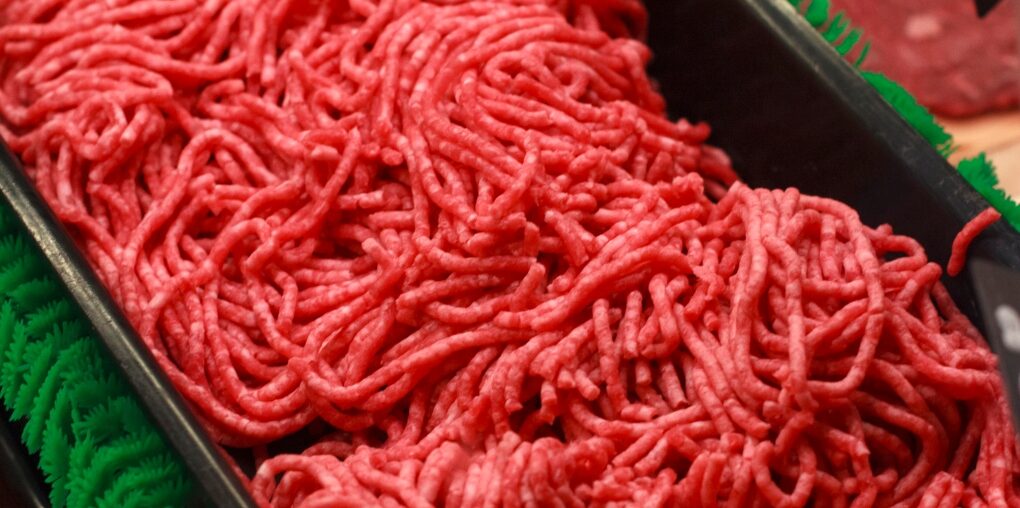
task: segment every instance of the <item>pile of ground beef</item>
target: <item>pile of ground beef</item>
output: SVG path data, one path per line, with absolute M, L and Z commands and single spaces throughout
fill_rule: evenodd
M 993 354 L 951 300 L 921 245 L 886 226 L 869 227 L 845 204 L 792 190 L 753 189 L 739 183 L 726 155 L 707 144 L 707 125 L 669 121 L 644 69 L 651 52 L 638 40 L 646 15 L 637 1 L 199 0 L 91 1 L 21 0 L 0 5 L 0 131 L 56 214 L 70 228 L 162 367 L 219 443 L 252 449 L 258 468 L 248 485 L 255 499 L 266 506 L 955 506 L 1016 505 L 1017 448 Z M 270 453 L 270 444 L 297 434 L 312 445 L 295 453 Z

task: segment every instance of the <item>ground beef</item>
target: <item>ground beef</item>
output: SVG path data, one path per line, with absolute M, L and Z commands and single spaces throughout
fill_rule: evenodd
M 708 126 L 669 121 L 644 69 L 651 52 L 631 36 L 643 31 L 644 9 L 634 1 L 337 1 L 154 0 L 119 2 L 6 2 L 0 15 L 0 130 L 51 207 L 72 231 L 162 367 L 219 443 L 253 450 L 258 470 L 248 485 L 257 502 L 272 506 L 814 506 L 1015 504 L 1016 445 L 994 356 L 939 282 L 942 271 L 915 240 L 865 224 L 843 203 L 787 190 L 752 189 L 738 182 L 726 155 L 707 144 Z M 957 254 L 993 218 L 985 213 L 961 236 Z M 298 453 L 275 453 L 279 439 L 313 442 Z

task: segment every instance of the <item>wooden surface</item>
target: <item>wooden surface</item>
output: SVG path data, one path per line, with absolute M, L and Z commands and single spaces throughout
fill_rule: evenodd
M 996 165 L 1001 185 L 1006 192 L 1010 193 L 1016 198 L 1020 198 L 1020 111 L 990 114 L 971 119 L 961 120 L 939 119 L 953 137 L 958 149 L 950 158 L 954 164 L 963 158 L 970 157 L 984 151 Z

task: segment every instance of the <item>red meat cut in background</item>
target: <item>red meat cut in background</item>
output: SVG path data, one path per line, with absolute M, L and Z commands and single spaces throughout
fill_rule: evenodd
M 1020 26 L 1013 2 L 1004 2 L 983 19 L 977 16 L 973 2 L 965 0 L 833 0 L 834 11 L 844 11 L 855 26 L 861 28 L 872 47 L 862 68 L 884 73 L 901 84 L 935 114 L 950 116 L 969 116 L 1016 106 L 1020 89 L 1020 52 L 1016 35 Z

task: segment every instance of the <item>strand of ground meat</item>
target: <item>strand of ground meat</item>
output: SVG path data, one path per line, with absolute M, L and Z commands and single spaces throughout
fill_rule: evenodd
M 610 505 L 855 506 L 1019 504 L 1013 483 L 1020 464 L 994 356 L 938 281 L 942 272 L 910 238 L 864 226 L 851 208 L 834 201 L 787 191 L 752 189 L 738 183 L 725 154 L 707 145 L 708 126 L 665 120 L 663 103 L 643 69 L 650 51 L 631 37 L 644 30 L 644 10 L 636 1 L 207 1 L 152 0 L 137 2 L 10 2 L 1 14 L 0 107 L 3 134 L 50 205 L 75 235 L 163 368 L 221 444 L 254 448 L 261 459 L 249 489 L 261 504 L 273 506 L 481 506 Z M 301 454 L 267 455 L 263 445 L 297 433 L 317 442 Z

